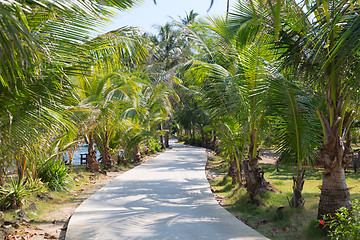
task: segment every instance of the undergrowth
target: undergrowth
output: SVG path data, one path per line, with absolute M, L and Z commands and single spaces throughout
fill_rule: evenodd
M 223 207 L 249 226 L 271 239 L 327 239 L 323 230 L 318 227 L 318 223 L 316 219 L 320 193 L 320 188 L 322 181 L 322 171 L 318 169 L 306 168 L 305 183 L 303 194 L 306 202 L 303 208 L 299 209 L 293 209 L 288 204 L 287 197 L 292 198 L 292 177 L 296 175 L 296 167 L 288 166 L 281 167 L 277 172 L 275 166 L 270 164 L 261 164 L 265 174 L 265 179 L 275 186 L 280 191 L 276 192 L 269 192 L 257 195 L 256 204 L 251 203 L 245 188 L 241 187 L 237 184 L 232 184 L 232 178 L 226 175 L 219 175 L 219 177 L 209 181 L 214 192 L 218 195 L 225 197 L 227 200 L 222 202 Z M 348 171 L 347 176 L 347 183 L 351 191 L 352 200 L 356 198 L 360 195 L 360 188 L 358 182 L 359 175 Z M 219 173 L 219 164 L 222 160 L 217 157 L 209 159 L 208 166 L 209 171 L 215 173 Z M 223 161 L 220 165 L 227 166 Z M 226 172 L 225 168 L 220 172 Z

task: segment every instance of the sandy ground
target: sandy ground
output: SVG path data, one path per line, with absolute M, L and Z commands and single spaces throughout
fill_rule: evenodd
M 262 163 L 271 164 L 276 164 L 276 162 L 278 158 L 278 157 L 275 152 L 276 151 L 270 150 L 262 150 L 260 154 L 261 160 L 258 162 Z
M 73 213 L 80 204 L 86 199 L 98 190 L 104 186 L 116 177 L 124 172 L 108 172 L 106 176 L 102 174 L 78 191 L 70 191 L 74 198 L 70 202 L 66 202 L 58 205 L 57 209 L 48 212 L 47 217 L 44 218 L 42 223 L 39 223 L 35 229 L 28 228 L 24 229 L 24 233 L 28 232 L 29 237 L 17 238 L 18 239 L 42 240 L 43 239 L 65 239 L 65 235 L 67 228 L 67 224 L 68 220 Z

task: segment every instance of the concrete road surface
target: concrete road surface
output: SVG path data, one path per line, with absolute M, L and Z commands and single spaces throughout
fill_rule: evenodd
M 66 236 L 66 240 L 96 240 L 137 239 L 172 240 L 179 239 L 183 240 L 202 239 L 206 240 L 237 239 L 261 240 L 266 238 L 234 217 L 219 205 L 211 193 L 205 174 L 205 166 L 206 160 L 205 149 L 177 144 L 172 144 L 173 149 L 169 150 L 141 165 L 119 176 L 82 203 L 70 219 Z

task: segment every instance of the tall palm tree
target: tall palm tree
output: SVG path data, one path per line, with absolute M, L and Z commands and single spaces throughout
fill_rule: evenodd
M 69 77 L 82 73 L 91 66 L 92 59 L 84 54 L 86 50 L 83 43 L 88 41 L 90 31 L 94 30 L 110 13 L 104 6 L 112 6 L 122 9 L 132 6 L 135 1 L 129 0 L 121 0 L 117 1 L 102 1 L 102 5 L 95 1 L 86 2 L 81 1 L 61 2 L 57 1 L 33 2 L 4 1 L 0 3 L 0 33 L 1 37 L 0 46 L 0 102 L 1 107 L 0 114 L 1 121 L 0 126 L 0 142 L 3 156 L 9 156 L 9 152 L 22 146 L 27 148 L 26 152 L 34 150 L 30 147 L 43 135 L 38 132 L 45 132 L 51 129 L 48 135 L 54 137 L 63 129 L 70 127 L 72 123 L 67 114 L 68 107 L 76 104 L 71 83 Z M 26 167 L 26 154 L 21 154 L 24 158 L 22 166 L 23 172 Z
M 237 119 L 241 125 L 245 125 L 245 133 L 248 137 L 248 160 L 245 161 L 244 168 L 247 178 L 246 188 L 252 200 L 258 192 L 265 191 L 269 188 L 269 184 L 265 181 L 263 172 L 258 163 L 259 157 L 259 136 L 265 117 L 265 110 L 266 106 L 264 100 L 266 96 L 268 88 L 268 84 L 265 78 L 266 74 L 266 62 L 270 62 L 274 60 L 274 56 L 269 48 L 271 37 L 264 31 L 259 34 L 248 30 L 254 26 L 255 22 L 250 22 L 255 18 L 247 12 L 249 21 L 245 22 L 240 22 L 231 18 L 229 23 L 224 19 L 218 19 L 212 20 L 209 27 L 219 39 L 219 48 L 217 52 L 208 54 L 211 56 L 211 61 L 215 61 L 218 64 L 207 64 L 206 68 L 208 72 L 206 76 L 209 80 L 214 82 L 210 85 L 213 90 L 213 97 L 209 96 L 211 108 L 222 108 L 223 110 L 231 108 L 230 114 L 236 116 L 243 115 Z M 230 99 L 226 98 L 234 87 L 239 97 Z M 202 39 L 196 32 L 192 32 L 195 39 Z M 235 108 L 236 104 L 242 105 L 242 108 Z M 218 91 L 223 88 L 224 92 Z
M 278 51 L 281 56 L 282 64 L 280 69 L 293 72 L 294 76 L 305 83 L 304 87 L 310 86 L 323 95 L 326 107 L 317 109 L 317 113 L 323 128 L 324 142 L 319 152 L 320 158 L 324 166 L 324 172 L 319 205 L 318 215 L 319 219 L 325 214 L 334 212 L 341 207 L 349 205 L 350 195 L 346 184 L 344 168 L 347 136 L 353 120 L 355 111 L 348 108 L 351 104 L 353 93 L 357 90 L 359 85 L 356 77 L 359 69 L 358 55 L 359 51 L 359 34 L 357 30 L 359 26 L 359 4 L 351 1 L 334 0 L 329 2 L 306 1 L 299 4 L 294 1 L 261 2 L 243 1 L 232 15 L 234 27 L 245 27 L 250 18 L 256 21 L 255 27 L 248 25 L 250 33 L 259 34 L 259 30 L 267 29 L 269 33 L 273 34 Z
M 149 56 L 146 71 L 149 72 L 150 76 L 154 81 L 154 85 L 166 85 L 171 88 L 175 89 L 177 86 L 181 85 L 177 77 L 177 70 L 181 67 L 183 63 L 188 61 L 191 56 L 191 49 L 186 33 L 184 33 L 179 25 L 174 22 L 171 22 L 159 27 L 159 34 L 150 37 L 152 45 Z M 169 128 L 170 115 L 163 123 L 159 123 L 159 130 L 165 134 L 160 135 L 160 141 L 164 148 L 168 147 L 170 127 Z M 184 21 L 185 22 L 194 21 L 196 14 L 191 12 Z M 172 94 L 171 97 L 173 101 L 176 99 L 176 95 Z M 175 93 L 174 89 L 171 93 Z M 163 125 L 166 128 L 163 130 Z
M 284 66 L 296 70 L 298 77 L 313 85 L 324 97 L 326 108 L 320 108 L 316 110 L 323 128 L 324 141 L 319 153 L 324 170 L 318 213 L 318 219 L 325 214 L 334 212 L 341 207 L 349 205 L 350 196 L 345 177 L 344 165 L 345 161 L 344 156 L 348 150 L 346 144 L 347 138 L 354 116 L 355 111 L 349 107 L 353 99 L 353 95 L 359 87 L 357 76 L 359 69 L 359 31 L 358 33 L 360 7 L 356 2 L 335 0 L 330 2 L 319 2 L 311 1 L 302 6 L 292 3 L 296 7 L 288 14 L 297 17 L 292 21 L 286 21 L 280 33 L 279 46 L 285 50 L 283 56 Z

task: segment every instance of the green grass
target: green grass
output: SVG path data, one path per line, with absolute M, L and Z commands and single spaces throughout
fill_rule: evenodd
M 287 198 L 291 199 L 292 195 L 292 186 L 293 182 L 292 178 L 296 175 L 296 168 L 289 166 L 281 167 L 278 173 L 274 165 L 264 164 L 262 167 L 265 173 L 265 179 L 275 186 L 280 192 L 270 192 L 257 196 L 257 204 L 250 203 L 250 199 L 245 188 L 241 188 L 237 185 L 232 185 L 232 179 L 228 176 L 222 176 L 211 181 L 210 184 L 217 195 L 226 197 L 228 199 L 224 203 L 224 207 L 234 215 L 246 221 L 248 225 L 254 228 L 267 237 L 271 239 L 326 239 L 322 230 L 316 227 L 317 210 L 320 196 L 320 188 L 322 181 L 322 170 L 310 168 L 306 168 L 305 181 L 303 192 L 303 196 L 306 202 L 304 208 L 300 209 L 293 209 L 289 206 Z M 351 199 L 360 198 L 360 185 L 358 181 L 360 173 L 356 174 L 350 171 L 346 173 L 347 179 L 347 183 L 351 193 Z M 212 163 L 208 166 L 218 166 L 214 169 L 209 170 L 213 172 L 218 172 L 221 160 L 214 158 L 208 160 Z M 281 214 L 277 208 L 284 207 Z
M 83 199 L 90 197 L 92 193 L 85 193 L 81 190 L 88 187 L 93 187 L 90 179 L 94 179 L 97 181 L 100 175 L 96 176 L 89 172 L 85 170 L 85 165 L 74 166 L 69 169 L 69 174 L 73 180 L 75 176 L 81 175 L 83 177 L 77 177 L 78 181 L 72 180 L 67 191 L 62 191 L 58 192 L 47 189 L 44 190 L 54 196 L 54 200 L 50 200 L 46 198 L 42 199 L 38 198 L 36 193 L 26 198 L 24 204 L 22 208 L 25 209 L 32 203 L 36 203 L 38 211 L 31 211 L 25 210 L 28 219 L 35 220 L 33 221 L 39 223 L 42 222 L 47 222 L 46 218 L 47 219 L 53 216 L 49 216 L 49 212 L 51 212 L 58 208 L 62 204 L 70 204 L 74 202 L 78 202 L 75 197 L 74 194 Z M 3 212 L 3 218 L 8 220 L 17 219 L 16 210 L 8 210 Z M 121 170 L 125 171 L 130 169 L 134 167 L 133 163 L 126 166 L 120 166 Z

